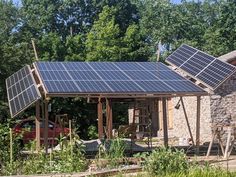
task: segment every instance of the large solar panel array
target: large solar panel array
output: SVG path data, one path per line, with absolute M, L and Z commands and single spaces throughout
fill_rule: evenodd
M 223 62 L 218 59 L 199 50 L 185 44 L 184 44 L 180 47 L 169 56 L 166 60 L 169 63 L 181 69 L 186 72 L 191 76 L 201 81 L 207 85 L 209 87 L 214 90 L 219 86 L 236 71 L 236 69 L 233 65 Z
M 46 89 L 46 93 L 72 94 L 70 93 L 83 94 L 90 93 L 94 94 L 99 93 L 145 93 L 152 93 L 156 94 L 167 93 L 203 93 L 204 91 L 200 88 L 173 71 L 163 64 L 154 62 L 37 62 L 35 65 Z
M 8 99 L 9 103 L 10 111 L 12 117 L 16 116 L 18 114 L 34 103 L 37 100 L 41 98 L 41 96 L 37 87 L 29 66 L 27 65 L 6 79 L 6 83 Z

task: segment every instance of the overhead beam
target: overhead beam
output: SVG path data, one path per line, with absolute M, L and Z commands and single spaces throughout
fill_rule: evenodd
M 35 123 L 36 125 L 35 124 L 36 130 L 36 151 L 39 152 L 40 150 L 40 101 L 39 99 L 36 103 L 36 112 Z
M 119 93 L 115 94 L 113 93 L 109 94 L 105 93 L 46 93 L 45 91 L 45 96 L 48 97 L 66 97 L 64 98 L 71 97 L 82 97 L 87 98 L 88 96 L 91 98 L 100 98 L 98 97 L 105 98 L 160 98 L 164 97 L 168 98 L 184 96 L 184 97 L 191 96 L 207 96 L 208 94 L 207 92 L 203 92 L 195 93 L 197 92 L 179 93 L 168 93 L 170 94 L 165 93 L 161 93 L 155 94 L 157 93 L 145 94 L 135 93 L 129 94 L 131 93 L 125 93 L 121 94 Z M 45 88 L 43 84 L 44 90 Z
M 167 113 L 167 106 L 166 102 L 167 98 L 163 97 L 165 98 L 162 98 L 162 102 L 163 116 L 163 127 L 164 141 L 164 146 L 167 147 L 168 147 L 168 128 Z
M 103 128 L 103 119 L 102 104 L 101 99 L 99 98 L 97 106 L 98 121 L 98 138 L 101 139 L 104 137 Z

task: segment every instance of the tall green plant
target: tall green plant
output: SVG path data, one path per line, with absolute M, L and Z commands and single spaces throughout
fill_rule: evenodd
M 150 174 L 155 175 L 163 175 L 180 172 L 187 172 L 189 166 L 186 155 L 185 155 L 183 151 L 178 150 L 174 150 L 167 148 L 160 148 L 155 150 L 154 150 L 147 159 L 146 161 L 145 168 Z

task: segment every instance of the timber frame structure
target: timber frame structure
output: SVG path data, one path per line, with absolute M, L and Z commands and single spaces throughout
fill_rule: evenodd
M 98 94 L 100 93 L 72 94 L 74 93 L 68 94 L 58 93 L 56 94 L 48 93 L 44 85 L 37 68 L 34 62 L 32 69 L 33 74 L 37 85 L 42 95 L 42 99 L 37 101 L 35 105 L 36 107 L 36 116 L 35 120 L 36 124 L 36 150 L 39 151 L 40 149 L 40 119 L 43 119 L 45 124 L 44 140 L 45 150 L 48 154 L 48 120 L 49 122 L 48 105 L 50 100 L 56 97 L 64 97 L 62 98 L 71 97 L 81 97 L 85 98 L 90 99 L 97 103 L 98 130 L 99 139 L 104 138 L 103 115 L 103 110 L 104 104 L 106 111 L 106 136 L 108 140 L 112 138 L 113 115 L 112 117 L 112 102 L 131 100 L 135 101 L 135 99 L 140 99 L 151 100 L 162 104 L 162 117 L 164 141 L 164 145 L 168 147 L 168 142 L 167 109 L 167 98 L 180 97 L 183 106 L 183 101 L 182 97 L 193 96 L 197 96 L 197 105 L 196 110 L 197 108 L 196 121 L 196 136 L 194 139 L 189 125 L 188 118 L 186 112 L 184 113 L 188 127 L 191 138 L 195 141 L 195 144 L 198 150 L 200 143 L 200 103 L 201 97 L 209 94 L 206 92 L 196 92 L 174 93 L 176 92 L 170 93 L 160 93 L 156 94 L 149 93 L 145 94 L 135 93 L 131 94 L 129 93 L 125 94 L 125 93 L 119 94 L 121 93 L 103 94 L 105 93 Z M 153 117 L 152 120 L 156 118 Z
M 112 125 L 113 127 L 112 104 L 113 102 L 130 100 L 135 101 L 135 99 L 142 99 L 155 101 L 162 104 L 162 118 L 164 141 L 164 145 L 168 147 L 168 138 L 167 105 L 167 98 L 179 97 L 183 106 L 184 114 L 190 135 L 198 153 L 200 142 L 200 112 L 201 96 L 209 95 L 207 92 L 197 93 L 172 93 L 168 94 L 164 93 L 154 94 L 123 94 L 118 93 L 116 94 L 101 94 L 95 93 L 77 95 L 79 94 L 51 94 L 47 92 L 40 77 L 35 65 L 33 65 L 34 69 L 33 69 L 36 82 L 39 86 L 40 92 L 44 95 L 43 100 L 38 100 L 36 103 L 36 147 L 38 151 L 40 148 L 40 125 L 39 119 L 43 117 L 45 124 L 44 141 L 46 154 L 48 151 L 48 118 L 49 120 L 48 113 L 48 105 L 50 100 L 56 97 L 64 97 L 62 98 L 71 97 L 81 97 L 85 98 L 90 99 L 97 103 L 98 130 L 98 135 L 99 139 L 103 139 L 106 132 L 107 139 L 112 139 Z M 189 123 L 184 104 L 182 97 L 187 97 L 190 96 L 197 96 L 197 104 L 196 111 L 197 109 L 196 120 L 196 136 L 194 139 Z M 103 116 L 103 112 L 104 104 L 106 111 L 106 131 L 104 133 Z

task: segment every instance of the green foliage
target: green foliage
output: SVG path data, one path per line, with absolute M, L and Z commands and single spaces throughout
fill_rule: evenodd
M 160 148 L 155 150 L 154 150 L 147 159 L 145 165 L 145 170 L 147 170 L 150 174 L 155 175 L 163 175 L 168 174 L 181 172 L 184 173 L 188 171 L 189 166 L 187 158 L 183 151 L 176 150 L 172 150 L 168 148 Z
M 120 52 L 120 30 L 118 24 L 115 23 L 115 17 L 116 9 L 113 7 L 104 6 L 102 13 L 99 14 L 99 20 L 95 21 L 93 26 L 91 30 L 88 34 L 86 42 L 87 55 L 86 57 L 88 61 L 115 61 L 121 59 Z
M 0 159 L 0 168 L 6 164 L 10 163 L 10 132 L 11 122 L 9 121 L 6 123 L 0 124 Z M 13 134 L 13 160 L 16 160 L 18 158 L 20 151 L 20 147 L 19 140 L 21 139 L 21 135 L 17 135 Z M 0 169 L 0 173 L 1 175 L 1 171 Z
M 81 35 L 79 34 L 75 36 L 71 36 L 67 37 L 66 41 L 66 45 L 67 51 L 65 58 L 66 61 L 84 61 L 85 59 L 85 35 Z
M 88 127 L 88 135 L 89 139 L 97 139 L 98 137 L 98 132 L 97 134 L 98 131 L 96 127 L 97 126 L 91 125 Z
M 13 163 L 14 164 L 6 163 L 2 165 L 2 170 L 0 174 L 5 175 L 34 174 L 38 174 L 59 173 L 64 173 L 79 172 L 84 171 L 87 167 L 87 163 L 83 153 L 81 147 L 77 146 L 75 142 L 75 140 L 73 140 L 73 142 L 72 146 L 69 145 L 58 151 L 54 151 L 51 153 L 47 155 L 45 153 L 41 152 L 37 154 L 33 154 L 29 155 L 26 159 L 24 159 L 19 158 L 14 160 Z
M 98 161 L 99 163 L 99 159 L 102 158 L 107 159 L 109 162 L 108 167 L 117 167 L 119 164 L 122 159 L 123 161 L 125 149 L 125 143 L 122 139 L 118 138 L 114 139 L 111 139 L 109 143 L 105 142 L 104 143 L 100 145 L 98 155 L 97 154 Z

